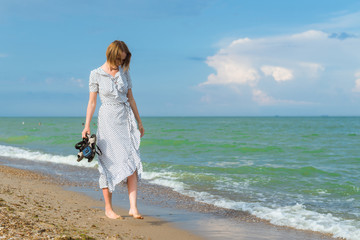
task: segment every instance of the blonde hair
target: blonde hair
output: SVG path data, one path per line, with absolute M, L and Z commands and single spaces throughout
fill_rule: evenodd
M 124 71 L 128 71 L 130 66 L 131 54 L 127 46 L 123 41 L 116 40 L 110 44 L 107 49 L 106 54 L 107 60 L 111 66 L 117 67 L 121 66 Z M 122 63 L 121 54 L 121 53 L 125 53 L 126 57 Z

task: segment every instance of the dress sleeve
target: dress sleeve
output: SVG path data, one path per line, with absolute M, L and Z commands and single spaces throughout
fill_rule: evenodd
M 128 69 L 125 73 L 128 85 L 128 89 L 132 88 L 132 82 L 129 71 Z
M 99 87 L 96 74 L 92 71 L 90 74 L 89 81 L 89 91 L 92 92 L 97 92 L 99 91 Z

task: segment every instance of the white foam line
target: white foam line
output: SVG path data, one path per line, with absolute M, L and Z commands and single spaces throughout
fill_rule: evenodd
M 75 154 L 66 156 L 48 154 L 37 151 L 33 151 L 26 149 L 16 147 L 0 145 L 0 156 L 5 157 L 12 158 L 16 158 L 34 161 L 49 162 L 54 163 L 58 163 L 76 166 L 93 168 L 97 166 L 97 161 L 87 162 L 87 160 L 85 159 L 79 162 L 77 162 L 77 158 Z
M 206 192 L 197 192 L 190 190 L 187 185 L 176 180 L 175 176 L 176 172 L 144 172 L 143 178 L 149 180 L 149 182 L 171 188 L 178 192 L 191 197 L 194 197 L 196 201 L 202 202 L 225 208 L 238 210 L 247 211 L 256 216 L 263 219 L 268 220 L 275 225 L 291 227 L 303 230 L 308 230 L 332 234 L 336 237 L 340 237 L 350 240 L 360 240 L 360 221 L 352 220 L 346 220 L 336 217 L 331 214 L 323 214 L 313 211 L 307 210 L 305 206 L 301 204 L 297 204 L 292 206 L 275 206 L 272 208 L 263 206 L 259 203 L 255 203 L 237 202 L 212 195 Z
M 336 237 L 341 237 L 350 240 L 360 240 L 360 221 L 350 220 L 345 220 L 334 216 L 330 214 L 323 214 L 308 210 L 304 205 L 298 204 L 291 206 L 286 206 L 270 208 L 263 206 L 258 203 L 235 202 L 204 192 L 197 192 L 190 190 L 186 184 L 179 182 L 175 176 L 176 172 L 144 172 L 142 177 L 152 183 L 169 187 L 182 194 L 195 198 L 196 201 L 208 203 L 220 207 L 238 210 L 247 211 L 256 216 L 263 219 L 268 220 L 273 224 L 283 226 L 293 227 L 299 229 L 315 231 L 332 234 Z M 97 165 L 96 161 L 89 163 L 86 161 L 76 162 L 76 155 L 63 156 L 44 153 L 37 151 L 33 151 L 16 147 L 0 145 L 0 156 L 11 158 L 17 158 L 35 161 L 58 163 L 83 167 L 94 167 Z
M 297 205 L 290 206 L 280 207 L 273 209 L 267 207 L 259 206 L 252 208 L 251 213 L 263 219 L 269 220 L 273 224 L 283 226 L 288 226 L 293 227 L 299 229 L 316 231 L 324 233 L 329 233 L 334 235 L 334 237 L 340 237 L 351 240 L 360 240 L 360 222 L 353 220 L 346 220 L 336 217 L 329 213 L 327 214 L 323 214 L 313 211 L 307 210 L 305 206 L 301 204 L 295 204 Z

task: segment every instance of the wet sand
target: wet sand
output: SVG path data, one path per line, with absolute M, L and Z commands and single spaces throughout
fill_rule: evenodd
M 314 240 L 327 239 L 335 239 L 330 236 L 318 233 L 274 226 L 245 212 L 220 208 L 207 204 L 197 202 L 192 198 L 180 194 L 169 188 L 151 184 L 144 181 L 139 185 L 139 204 L 141 212 L 146 216 L 145 220 L 136 220 L 127 215 L 128 200 L 125 187 L 118 186 L 113 196 L 113 204 L 122 208 L 115 208 L 118 213 L 125 217 L 125 220 L 112 220 L 104 217 L 104 204 L 101 193 L 95 182 L 71 182 L 62 177 L 9 167 L 0 165 L 0 217 L 2 224 L 0 228 L 0 236 L 11 237 L 15 239 L 37 239 L 41 238 L 62 239 L 167 239 L 200 239 L 200 237 L 207 239 L 287 239 L 297 240 L 310 239 Z M 72 171 L 77 175 L 85 169 L 71 167 Z M 69 169 L 66 169 L 65 173 L 70 174 Z
M 122 239 L 201 239 L 200 237 L 188 232 L 174 227 L 171 223 L 155 218 L 147 216 L 144 220 L 136 220 L 129 216 L 124 209 L 114 208 L 117 212 L 124 216 L 125 220 L 112 220 L 104 217 L 103 202 L 95 200 L 82 194 L 64 190 L 61 185 L 57 184 L 56 180 L 48 176 L 25 170 L 16 169 L 4 166 L 0 166 L 0 217 L 1 221 L 0 232 L 0 238 L 5 239 Z

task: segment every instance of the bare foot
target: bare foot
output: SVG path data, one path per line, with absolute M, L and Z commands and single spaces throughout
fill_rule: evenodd
M 133 216 L 133 218 L 138 219 L 144 219 L 144 217 L 139 213 L 137 209 L 134 211 L 133 212 L 130 208 L 129 213 L 130 214 L 128 215 Z
M 122 219 L 122 217 L 114 212 L 113 210 L 107 210 L 109 211 L 105 211 L 105 214 L 108 218 L 113 219 Z

